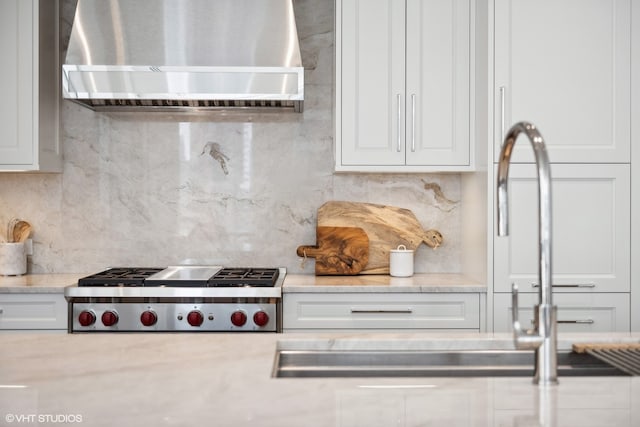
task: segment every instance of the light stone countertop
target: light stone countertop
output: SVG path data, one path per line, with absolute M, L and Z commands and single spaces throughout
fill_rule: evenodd
M 389 292 L 412 293 L 439 292 L 466 292 L 487 293 L 486 285 L 461 274 L 431 274 L 419 273 L 407 278 L 394 277 L 387 275 L 328 276 L 318 276 L 306 274 L 287 274 L 283 286 L 283 293 L 296 293 L 358 292 L 380 293 Z M 79 279 L 92 273 L 69 273 L 67 274 L 30 274 L 19 276 L 0 276 L 0 293 L 63 293 L 65 287 L 76 284 Z
M 70 273 L 68 274 L 28 274 L 20 276 L 0 276 L 0 293 L 63 293 L 65 287 L 76 284 L 79 278 L 86 276 L 88 274 Z
M 509 335 L 461 334 L 454 340 L 447 334 L 274 334 L 268 333 L 194 334 L 81 334 L 65 335 L 3 334 L 0 350 L 0 426 L 16 426 L 19 419 L 46 421 L 37 425 L 120 426 L 199 426 L 296 427 L 481 426 L 640 426 L 640 377 L 561 377 L 559 386 L 541 387 L 533 385 L 530 378 L 412 378 L 288 379 L 271 377 L 276 348 L 314 347 L 319 348 L 455 348 L 505 346 L 510 342 Z M 579 335 L 581 340 L 640 340 L 639 334 Z M 561 343 L 569 342 L 571 337 L 561 337 Z
M 379 293 L 392 292 L 409 293 L 448 292 L 466 292 L 487 293 L 486 283 L 482 283 L 460 274 L 432 274 L 420 273 L 405 278 L 386 275 L 323 276 L 288 274 L 285 279 L 283 287 L 283 293 L 330 293 L 340 292 L 351 293 L 356 292 Z

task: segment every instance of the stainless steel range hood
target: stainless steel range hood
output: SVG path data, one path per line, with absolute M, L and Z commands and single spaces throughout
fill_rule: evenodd
M 142 110 L 147 111 L 186 111 L 216 109 L 282 107 L 301 112 L 304 96 L 304 71 L 301 60 L 292 0 L 78 0 L 63 73 L 63 96 L 98 111 Z

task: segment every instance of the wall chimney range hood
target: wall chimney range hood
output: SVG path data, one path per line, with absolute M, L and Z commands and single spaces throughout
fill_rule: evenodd
M 304 77 L 292 0 L 78 0 L 66 59 L 62 69 L 63 97 L 98 111 L 198 111 L 202 110 L 283 108 L 298 112 L 302 111 L 304 95 Z

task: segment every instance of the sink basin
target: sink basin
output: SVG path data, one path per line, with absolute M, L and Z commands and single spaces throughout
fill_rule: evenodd
M 416 351 L 380 350 L 370 351 L 278 350 L 273 375 L 275 377 L 303 378 L 322 377 L 501 377 L 533 376 L 534 356 L 534 351 L 504 350 Z M 618 369 L 589 355 L 567 351 L 558 353 L 558 376 L 607 376 L 628 375 Z

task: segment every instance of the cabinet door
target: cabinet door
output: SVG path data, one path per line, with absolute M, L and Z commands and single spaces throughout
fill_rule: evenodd
M 590 162 L 605 163 L 630 162 L 630 48 L 631 26 L 630 0 L 495 0 L 495 103 L 494 118 L 495 157 L 497 161 L 505 131 L 513 124 L 520 121 L 529 121 L 539 128 L 547 144 L 551 162 L 579 163 Z M 531 149 L 525 144 L 516 145 L 513 161 L 533 161 Z
M 405 161 L 405 129 L 404 122 L 405 82 L 405 2 L 393 0 L 338 0 L 337 5 L 338 13 L 336 66 L 339 71 L 336 90 L 338 95 L 336 105 L 337 132 L 339 136 L 342 165 L 403 165 Z
M 551 168 L 552 182 L 552 268 L 554 291 L 571 292 L 630 292 L 630 165 L 565 165 L 553 164 Z M 534 164 L 512 164 L 509 173 L 509 237 L 494 237 L 494 291 L 499 292 L 510 292 L 511 284 L 516 282 L 522 292 L 537 292 L 538 276 L 538 207 L 537 180 Z
M 406 164 L 411 165 L 470 165 L 470 0 L 407 0 L 407 52 L 406 135 Z
M 33 1 L 17 0 L 3 0 L 0 4 L 0 53 L 3 59 L 3 64 L 0 68 L 0 92 L 4 98 L 0 105 L 0 163 L 14 165 L 31 165 L 34 157 L 34 147 L 33 142 L 37 135 L 34 131 L 33 121 L 34 117 L 33 107 L 34 103 L 34 60 L 33 5 Z

